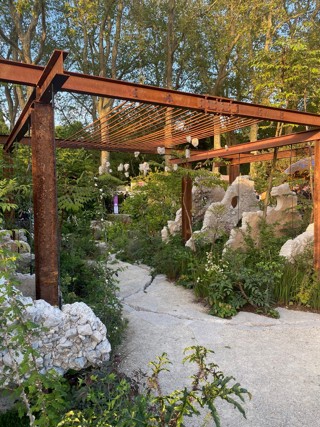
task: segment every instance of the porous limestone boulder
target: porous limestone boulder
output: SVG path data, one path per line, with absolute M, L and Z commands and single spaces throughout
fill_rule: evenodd
M 305 232 L 299 235 L 295 239 L 290 239 L 284 243 L 280 250 L 280 256 L 282 256 L 290 262 L 294 262 L 296 256 L 301 254 L 309 247 L 313 244 L 314 240 L 314 225 L 312 222 L 307 228 Z
M 78 302 L 64 305 L 61 311 L 59 308 L 52 306 L 43 300 L 32 301 L 32 298 L 24 297 L 17 290 L 17 297 L 24 307 L 23 314 L 25 320 L 29 320 L 46 329 L 41 329 L 39 335 L 33 338 L 32 345 L 38 352 L 37 365 L 42 374 L 51 369 L 55 369 L 58 373 L 62 375 L 70 369 L 79 370 L 91 366 L 99 366 L 110 358 L 111 347 L 106 335 L 107 333 L 106 327 L 87 305 L 82 302 Z M 4 368 L 13 366 L 13 361 L 9 352 L 5 350 L 0 353 L 0 376 L 4 375 Z M 23 355 L 21 354 L 14 355 L 16 362 L 21 363 Z M 5 284 L 1 284 L 0 293 L 5 292 Z M 10 297 L 6 296 L 6 306 L 10 306 Z
M 277 202 L 275 207 L 268 206 L 265 219 L 267 224 L 272 225 L 275 235 L 280 236 L 289 228 L 296 228 L 300 226 L 301 220 L 301 216 L 297 210 L 297 197 L 295 193 L 291 191 L 289 185 L 286 183 L 276 187 L 273 187 L 270 194 L 275 197 Z M 229 240 L 225 243 L 225 248 L 240 249 L 244 247 L 244 240 L 245 236 L 249 235 L 257 245 L 264 243 L 259 241 L 260 237 L 259 227 L 263 218 L 263 211 L 257 211 L 255 212 L 244 212 L 243 215 L 241 228 L 235 228 L 231 230 Z
M 210 185 L 210 179 L 208 183 L 208 176 L 205 180 L 198 176 L 192 188 L 192 219 L 193 223 L 199 222 L 203 221 L 204 216 L 207 209 L 211 203 L 221 201 L 225 194 L 225 190 L 221 186 L 215 185 Z M 178 234 L 182 228 L 182 209 L 180 208 L 176 213 L 175 220 L 169 220 L 167 224 L 161 231 L 161 236 L 163 241 L 167 241 L 170 236 Z
M 218 238 L 222 236 L 225 232 L 229 233 L 240 221 L 244 212 L 253 211 L 259 211 L 258 200 L 254 188 L 254 182 L 245 176 L 238 176 L 228 188 L 221 202 L 215 202 L 211 204 L 206 211 L 204 216 L 203 225 L 200 231 L 195 232 L 185 245 L 195 249 L 195 240 L 200 239 L 209 242 L 213 242 Z

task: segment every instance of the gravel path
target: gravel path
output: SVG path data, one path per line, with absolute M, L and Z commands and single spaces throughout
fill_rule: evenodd
M 182 386 L 188 382 L 189 373 L 181 364 L 184 348 L 193 345 L 202 345 L 215 351 L 214 359 L 225 374 L 233 376 L 254 395 L 245 405 L 247 420 L 231 406 L 222 403 L 218 405 L 223 427 L 320 427 L 320 315 L 311 313 L 297 312 L 279 308 L 280 319 L 272 319 L 250 313 L 241 313 L 230 320 L 221 319 L 208 315 L 205 308 L 195 300 L 192 292 L 168 282 L 164 276 L 158 276 L 152 281 L 148 268 L 119 262 L 115 267 L 122 267 L 118 274 L 120 291 L 119 295 L 124 305 L 124 312 L 129 321 L 127 336 L 120 350 L 122 361 L 122 369 L 129 374 L 139 368 L 146 372 L 148 362 L 166 351 L 172 363 L 171 373 L 163 378 L 162 383 L 163 388 L 169 391 Z M 190 427 L 203 426 L 203 419 L 194 418 L 188 423 Z M 214 426 L 213 421 L 209 421 L 206 426 Z

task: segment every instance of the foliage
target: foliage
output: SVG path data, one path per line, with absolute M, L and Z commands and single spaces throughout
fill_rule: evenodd
M 4 367 L 4 374 L 0 379 L 0 387 L 12 388 L 13 396 L 18 399 L 17 407 L 21 416 L 26 412 L 31 427 L 35 426 L 44 427 L 55 427 L 60 418 L 59 413 L 65 409 L 68 387 L 55 371 L 50 371 L 45 374 L 40 373 L 37 364 L 38 352 L 33 348 L 32 343 L 38 336 L 42 328 L 38 325 L 25 319 L 24 313 L 25 307 L 19 298 L 19 293 L 14 286 L 13 272 L 15 267 L 16 256 L 1 245 L 0 250 L 1 285 L 0 300 L 0 314 L 1 334 L 0 351 L 10 355 L 11 363 Z
M 93 239 L 93 233 L 85 219 L 79 219 L 75 221 L 71 220 L 64 225 L 61 247 L 60 263 L 61 271 L 61 284 L 64 301 L 66 303 L 72 303 L 76 301 L 82 301 L 89 305 L 100 319 L 107 326 L 108 338 L 113 346 L 117 345 L 121 340 L 126 324 L 122 316 L 122 306 L 116 295 L 117 289 L 115 276 L 117 272 L 107 267 L 108 256 L 103 257 L 99 255 L 98 250 Z
M 283 274 L 281 280 L 275 288 L 275 297 L 280 304 L 305 306 L 310 308 L 320 310 L 320 282 L 314 270 L 313 261 L 313 245 L 309 245 L 303 253 L 296 256 L 292 262 L 286 261 L 284 264 Z
M 12 409 L 12 410 L 2 413 L 0 413 L 0 427 L 30 427 L 29 418 L 24 415 L 23 417 L 19 417 L 18 411 L 16 409 Z
M 16 204 L 12 202 L 12 195 L 17 189 L 17 183 L 15 179 L 4 179 L 0 180 L 0 211 L 1 215 L 16 208 L 17 206 Z
M 120 378 L 109 372 L 105 377 L 93 375 L 85 378 L 79 383 L 76 401 L 81 401 L 81 406 L 69 411 L 57 427 L 75 426 L 80 427 L 106 426 L 130 427 L 139 426 L 175 427 L 184 426 L 184 418 L 199 415 L 199 409 L 207 407 L 216 426 L 220 426 L 220 418 L 214 401 L 219 398 L 234 406 L 245 418 L 245 413 L 240 402 L 244 402 L 245 395 L 251 397 L 250 393 L 237 383 L 230 385 L 234 378 L 225 376 L 214 362 L 207 362 L 208 356 L 213 352 L 201 346 L 196 346 L 185 349 L 184 363 L 194 363 L 198 369 L 191 379 L 191 384 L 183 389 L 178 389 L 168 394 L 164 394 L 160 385 L 160 373 L 169 372 L 167 365 L 171 364 L 165 352 L 150 364 L 152 372 L 146 377 L 147 387 L 145 393 L 139 393 L 139 383 L 131 383 L 125 378 Z
M 259 245 L 254 241 L 249 232 L 245 237 L 245 245 L 242 250 L 234 250 L 228 249 L 220 259 L 216 257 L 210 252 L 207 253 L 207 261 L 204 270 L 201 271 L 197 279 L 196 286 L 196 290 L 206 297 L 211 307 L 210 312 L 215 315 L 222 317 L 229 317 L 237 313 L 235 312 L 249 302 L 257 311 L 274 316 L 278 315 L 272 308 L 274 300 L 274 289 L 281 280 L 283 269 L 283 261 L 278 254 L 283 240 L 279 239 L 274 236 L 271 226 L 261 221 L 260 230 Z

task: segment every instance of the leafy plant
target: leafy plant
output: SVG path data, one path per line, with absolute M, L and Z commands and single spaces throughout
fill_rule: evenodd
M 147 375 L 146 380 L 147 387 L 144 393 L 139 392 L 140 382 L 133 382 L 126 378 L 117 376 L 113 373 L 108 373 L 103 377 L 95 375 L 88 376 L 80 381 L 75 395 L 77 404 L 73 409 L 66 414 L 63 420 L 59 423 L 57 427 L 76 426 L 99 426 L 138 427 L 142 426 L 149 427 L 183 427 L 185 417 L 198 416 L 200 408 L 207 408 L 216 426 L 221 426 L 220 418 L 214 401 L 219 398 L 234 406 L 245 418 L 245 412 L 240 402 L 244 402 L 245 396 L 251 397 L 250 393 L 238 383 L 230 384 L 235 378 L 223 374 L 215 363 L 207 361 L 208 356 L 214 352 L 200 346 L 195 346 L 185 349 L 183 363 L 191 363 L 196 365 L 197 369 L 189 386 L 175 390 L 169 394 L 163 393 L 160 383 L 160 375 L 168 370 L 170 362 L 165 352 L 154 361 L 150 363 L 151 369 L 151 374 Z
M 63 411 L 66 407 L 68 387 L 64 381 L 58 377 L 56 371 L 50 371 L 45 374 L 40 373 L 37 365 L 38 351 L 32 347 L 32 343 L 42 330 L 40 326 L 26 319 L 24 315 L 25 306 L 20 299 L 18 290 L 14 287 L 13 272 L 15 267 L 16 255 L 9 251 L 2 245 L 0 245 L 0 266 L 2 275 L 0 287 L 0 318 L 1 332 L 0 351 L 10 357 L 10 362 L 3 366 L 3 372 L 0 378 L 0 386 L 12 390 L 13 398 L 18 399 L 16 406 L 21 417 L 26 413 L 30 426 L 48 427 L 56 425 L 60 418 L 59 412 Z
M 125 328 L 126 323 L 122 316 L 122 306 L 116 295 L 118 289 L 115 276 L 117 272 L 107 267 L 107 255 L 103 256 L 99 253 L 97 248 L 93 239 L 93 233 L 88 224 L 88 220 L 79 218 L 77 221 L 71 220 L 64 226 L 64 231 L 61 244 L 60 265 L 61 269 L 61 284 L 64 302 L 67 303 L 72 303 L 76 301 L 82 301 L 89 305 L 100 319 L 107 327 L 108 334 L 108 338 L 113 346 L 119 344 Z

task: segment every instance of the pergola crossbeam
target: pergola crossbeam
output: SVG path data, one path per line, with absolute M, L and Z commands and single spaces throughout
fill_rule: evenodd
M 260 140 L 258 141 L 239 144 L 225 148 L 209 150 L 204 153 L 195 154 L 188 159 L 187 163 L 216 158 L 226 158 L 245 153 L 249 153 L 255 151 L 272 148 L 311 142 L 320 139 L 320 130 L 316 128 L 316 130 L 301 132 L 294 134 Z M 176 164 L 186 163 L 186 159 L 172 159 L 170 163 L 178 163 Z

